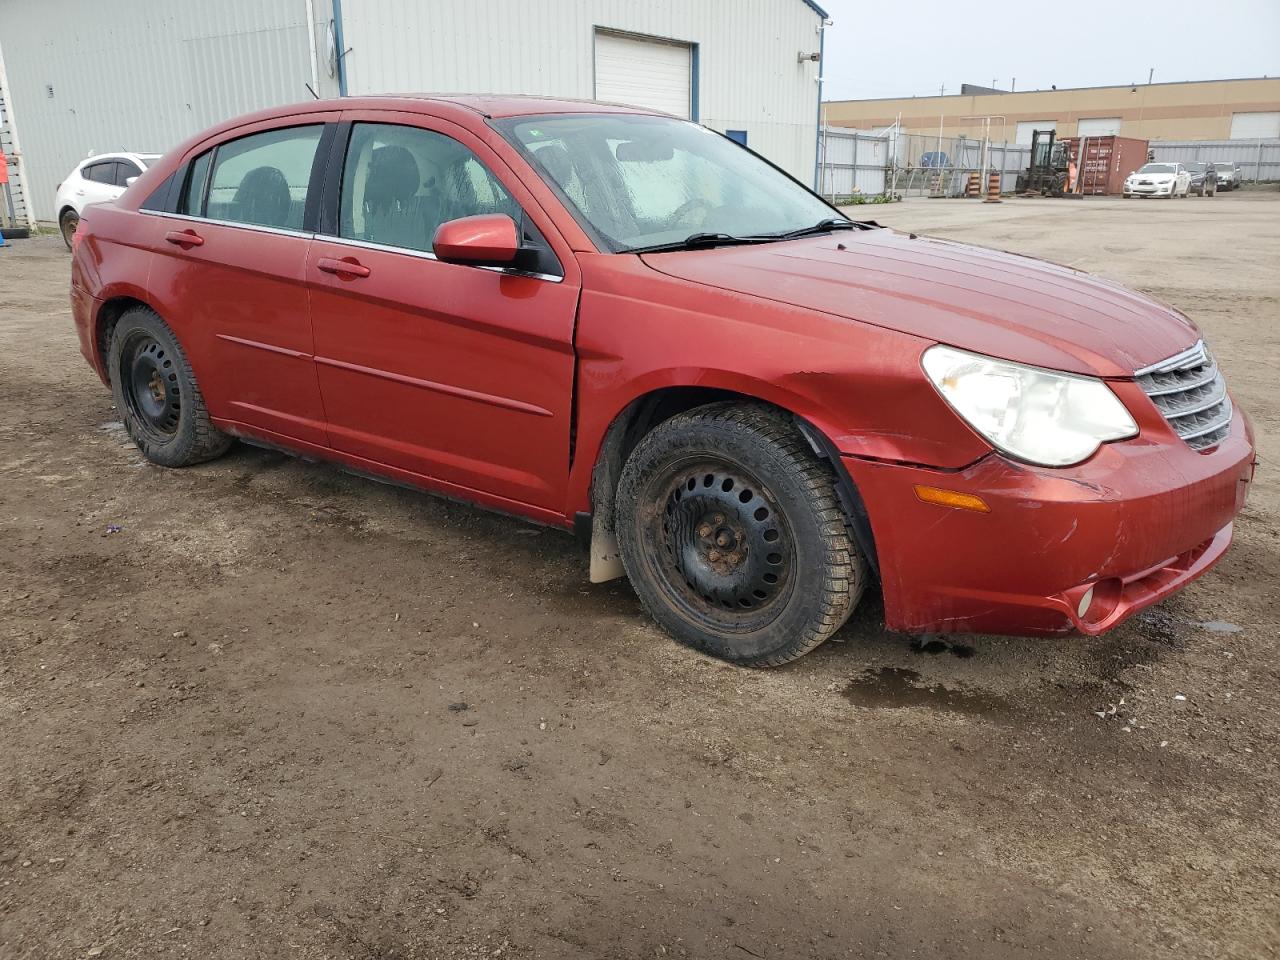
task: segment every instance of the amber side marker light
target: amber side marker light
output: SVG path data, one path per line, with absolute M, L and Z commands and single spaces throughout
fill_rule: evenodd
M 956 491 L 922 485 L 915 485 L 914 490 L 918 499 L 924 502 L 982 513 L 990 513 L 990 508 L 987 503 L 977 496 Z

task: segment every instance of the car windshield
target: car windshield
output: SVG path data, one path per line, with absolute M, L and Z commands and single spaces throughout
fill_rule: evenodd
M 772 238 L 813 227 L 825 221 L 846 219 L 814 194 L 738 144 L 697 124 L 664 117 L 624 114 L 575 114 L 513 118 L 499 123 L 497 128 L 526 155 L 544 180 L 556 190 L 581 225 L 611 252 L 637 251 L 682 243 L 695 236 L 724 240 Z
M 1143 166 L 1138 172 L 1144 174 L 1172 174 L 1176 173 L 1176 166 L 1172 164 L 1150 163 Z
M 1189 172 L 1196 173 L 1206 172 L 1206 164 L 1202 163 L 1193 163 L 1186 164 L 1186 168 Z

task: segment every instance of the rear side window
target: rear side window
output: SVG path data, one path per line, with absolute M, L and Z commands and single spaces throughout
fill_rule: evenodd
M 418 251 L 431 251 L 435 229 L 445 221 L 478 214 L 503 213 L 521 222 L 520 206 L 471 150 L 452 138 L 429 130 L 397 125 L 362 123 L 354 125 L 345 161 L 341 190 L 339 236 Z
M 218 220 L 296 230 L 302 229 L 313 163 L 323 130 L 323 125 L 311 125 L 263 132 L 222 144 L 215 150 L 204 216 Z
M 82 171 L 82 176 L 88 181 L 106 184 L 114 184 L 115 178 L 115 161 L 101 161 L 85 167 Z

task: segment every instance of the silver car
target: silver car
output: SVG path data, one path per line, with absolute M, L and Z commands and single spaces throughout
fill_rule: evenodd
M 1238 164 L 1234 162 L 1214 162 L 1213 166 L 1217 173 L 1218 178 L 1217 187 L 1218 191 L 1228 191 L 1233 190 L 1240 186 L 1242 181 L 1241 172 Z

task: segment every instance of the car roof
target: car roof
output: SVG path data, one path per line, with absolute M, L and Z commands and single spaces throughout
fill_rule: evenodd
M 533 95 L 465 94 L 443 94 L 419 93 L 415 94 L 389 94 L 384 97 L 372 97 L 366 98 L 377 102 L 388 97 L 415 100 L 424 100 L 454 104 L 489 118 L 500 118 L 545 114 L 615 112 L 658 115 L 667 115 L 660 112 L 636 106 L 573 98 L 559 98 Z
M 135 161 L 140 161 L 144 167 L 148 158 L 153 160 L 163 155 L 157 152 L 143 151 L 139 152 L 123 151 L 114 152 L 92 155 L 79 162 L 79 167 L 83 167 L 92 163 L 120 159 L 129 159 Z
M 518 116 L 575 113 L 624 113 L 663 116 L 671 115 L 640 107 L 579 99 L 524 95 L 421 93 L 390 93 L 313 100 L 264 109 L 228 120 L 209 129 L 202 137 L 250 123 L 303 114 L 347 110 L 374 109 L 437 114 L 452 113 L 459 117 L 498 119 Z

